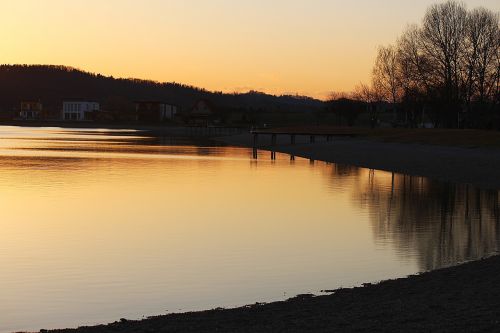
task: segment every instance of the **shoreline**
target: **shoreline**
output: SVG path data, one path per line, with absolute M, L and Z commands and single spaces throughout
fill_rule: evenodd
M 40 332 L 65 333 L 137 332 L 302 332 L 419 332 L 496 331 L 500 329 L 500 287 L 497 282 L 500 277 L 500 255 L 459 265 L 394 280 L 390 280 L 349 289 L 339 289 L 326 296 L 300 295 L 285 301 L 266 304 L 257 304 L 231 309 L 216 309 L 197 312 L 179 313 L 153 317 L 139 321 L 133 321 L 124 319 L 107 325 L 48 331 L 43 330 Z
M 332 142 L 320 141 L 313 143 L 307 143 L 308 138 L 298 138 L 295 145 L 290 144 L 287 136 L 279 137 L 275 146 L 271 145 L 271 139 L 268 135 L 267 138 L 259 139 L 258 149 L 282 153 L 313 160 L 322 161 L 417 176 L 429 177 L 441 181 L 469 184 L 480 188 L 496 190 L 500 190 L 500 149 L 495 147 L 486 148 L 436 145 L 415 143 L 386 142 L 363 137 L 357 138 L 334 138 Z M 253 148 L 253 138 L 249 133 L 240 135 L 217 138 L 226 144 Z

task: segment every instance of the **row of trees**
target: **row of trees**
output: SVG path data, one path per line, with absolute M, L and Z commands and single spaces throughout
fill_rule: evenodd
M 379 48 L 373 71 L 371 85 L 361 85 L 357 90 L 357 96 L 366 102 L 384 100 L 399 105 L 410 124 L 416 124 L 417 120 L 423 121 L 424 113 L 437 127 L 491 127 L 494 122 L 500 120 L 499 110 L 500 98 L 500 41 L 499 14 L 484 8 L 467 9 L 464 4 L 454 1 L 434 5 L 429 8 L 421 24 L 409 26 L 395 44 Z

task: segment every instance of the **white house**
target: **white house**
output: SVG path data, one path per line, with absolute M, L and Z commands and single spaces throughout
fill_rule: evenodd
M 99 103 L 93 101 L 75 100 L 67 100 L 63 102 L 62 120 L 66 120 L 77 121 L 93 120 L 95 117 L 95 113 L 100 111 L 100 107 Z

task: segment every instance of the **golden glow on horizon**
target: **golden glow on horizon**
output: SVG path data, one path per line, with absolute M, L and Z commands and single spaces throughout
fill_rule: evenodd
M 252 89 L 276 94 L 297 93 L 322 98 L 332 91 L 348 91 L 361 81 L 368 81 L 377 46 L 393 42 L 408 23 L 418 22 L 432 1 L 395 0 L 371 1 L 310 0 L 240 1 L 218 0 L 211 1 L 193 0 L 166 1 L 156 0 L 46 0 L 3 0 L 0 15 L 0 63 L 52 64 L 72 66 L 85 70 L 120 77 L 132 77 L 190 84 L 208 89 L 229 92 L 244 92 Z M 498 11 L 500 6 L 496 0 L 470 0 L 465 2 L 469 7 L 482 6 Z

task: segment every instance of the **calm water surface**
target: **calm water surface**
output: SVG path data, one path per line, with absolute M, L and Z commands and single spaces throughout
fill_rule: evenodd
M 281 300 L 303 293 L 319 293 L 324 290 L 393 278 L 481 257 L 496 252 L 499 245 L 499 191 L 484 191 L 469 186 L 435 182 L 428 179 L 298 159 L 290 162 L 290 156 L 278 154 L 277 160 L 271 161 L 269 152 L 260 152 L 256 161 L 249 149 L 196 144 L 174 138 L 152 139 L 131 131 L 44 129 L 0 127 L 0 332 L 70 327 L 110 322 L 123 317 L 134 319 L 171 312 L 237 306 L 256 302 Z

